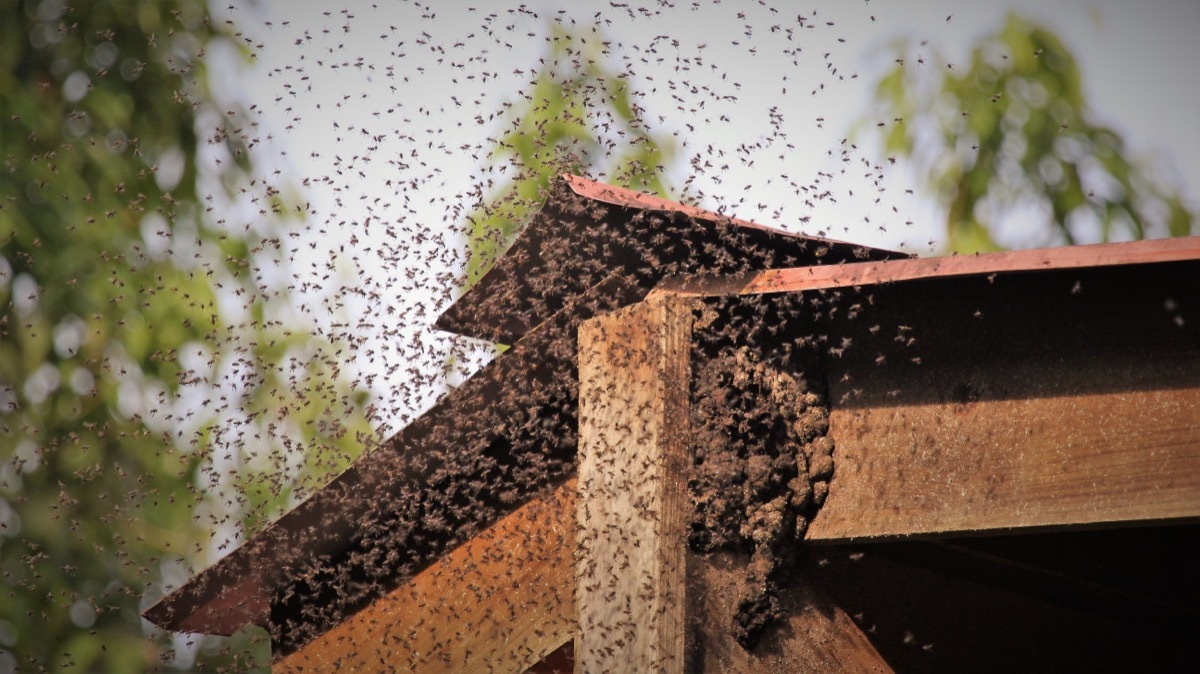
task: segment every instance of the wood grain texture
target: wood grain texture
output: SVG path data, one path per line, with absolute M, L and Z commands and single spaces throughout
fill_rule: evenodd
M 324 672 L 524 672 L 574 637 L 575 484 L 572 479 L 549 495 L 535 499 L 461 546 L 395 590 L 274 665 L 273 671 L 294 674 Z
M 922 368 L 921 375 L 890 380 L 882 374 L 867 386 L 898 392 L 894 403 L 833 407 L 830 423 L 837 450 L 828 500 L 809 528 L 808 539 L 829 541 L 915 535 L 955 534 L 1032 527 L 1043 528 L 1200 519 L 1200 358 L 1072 358 L 1060 366 L 1049 360 Z M 905 390 L 920 391 L 920 401 L 905 403 Z M 1121 388 L 1097 386 L 1106 379 L 1125 383 Z
M 691 553 L 688 565 L 690 634 L 688 672 L 745 672 L 763 674 L 770 672 L 830 672 L 881 673 L 893 671 L 850 615 L 828 596 L 824 588 L 810 582 L 800 570 L 780 596 L 784 616 L 777 625 L 768 628 L 761 641 L 751 650 L 744 649 L 733 638 L 730 623 L 739 594 L 738 589 L 748 559 L 735 553 L 722 552 L 702 556 Z
M 675 298 L 659 298 L 588 321 L 580 328 L 580 428 L 578 524 L 581 556 L 577 565 L 577 597 L 580 632 L 575 651 L 577 672 L 683 672 L 685 633 L 685 516 L 687 504 L 682 431 L 686 421 L 692 312 L 688 305 Z

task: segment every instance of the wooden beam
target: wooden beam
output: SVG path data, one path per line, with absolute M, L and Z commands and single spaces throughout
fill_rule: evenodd
M 973 363 L 929 362 L 894 376 L 881 367 L 873 379 L 851 379 L 859 395 L 873 403 L 834 405 L 829 430 L 835 441 L 835 468 L 828 499 L 808 529 L 808 539 L 828 541 L 919 535 L 959 534 L 1021 528 L 1044 528 L 1200 519 L 1200 356 L 1160 348 L 1129 354 L 1060 355 L 1054 358 Z M 831 378 L 831 399 L 849 398 L 851 383 L 840 383 L 836 371 Z M 1120 384 L 1097 390 L 1097 381 Z
M 575 636 L 573 559 L 575 550 L 574 533 L 575 485 L 572 479 L 550 494 L 530 502 L 445 556 L 411 580 L 275 664 L 272 671 L 289 673 L 417 671 L 424 672 L 524 672 Z
M 828 384 L 835 466 L 828 499 L 809 527 L 807 539 L 828 541 L 1144 523 L 1200 520 L 1200 323 L 1194 318 L 1200 306 L 1200 237 L 926 260 L 908 260 L 778 272 L 796 283 L 771 287 L 791 291 L 703 300 L 755 335 L 754 348 L 763 353 L 801 343 L 813 346 Z M 804 278 L 834 285 L 805 290 Z
M 825 588 L 806 577 L 804 570 L 799 570 L 781 594 L 782 618 L 765 632 L 760 642 L 752 649 L 744 649 L 730 635 L 732 614 L 737 603 L 747 560 L 744 555 L 724 552 L 707 555 L 688 554 L 689 588 L 698 588 L 688 596 L 691 643 L 688 672 L 809 672 L 882 673 L 893 671 L 849 614 L 830 596 Z
M 661 297 L 593 319 L 581 325 L 579 336 L 580 398 L 579 426 L 578 519 L 581 554 L 576 579 L 580 636 L 575 648 L 577 672 L 683 672 L 685 639 L 685 511 L 687 496 L 683 461 L 688 388 L 691 323 L 691 306 L 673 297 Z

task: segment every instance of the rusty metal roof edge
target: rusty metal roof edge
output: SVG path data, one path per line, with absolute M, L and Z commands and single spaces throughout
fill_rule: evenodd
M 1200 260 L 1200 235 L 1177 238 L 1033 249 L 993 253 L 862 262 L 768 270 L 735 276 L 702 278 L 698 277 L 667 279 L 653 292 L 701 296 L 766 294 L 887 284 L 899 282 L 1008 273 L 1062 270 Z

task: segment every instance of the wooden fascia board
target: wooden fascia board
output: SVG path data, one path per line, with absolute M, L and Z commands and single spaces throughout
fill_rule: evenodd
M 881 285 L 903 282 L 998 274 L 1106 267 L 1200 260 L 1200 236 L 1024 250 L 971 255 L 899 259 L 777 269 L 726 276 L 697 276 L 666 279 L 656 288 L 656 292 L 698 296 L 753 295 Z

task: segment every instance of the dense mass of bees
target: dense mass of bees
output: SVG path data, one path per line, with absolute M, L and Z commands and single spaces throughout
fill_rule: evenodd
M 822 393 L 823 380 L 816 376 L 786 371 L 747 346 L 728 346 L 699 367 L 694 379 L 690 448 L 694 468 L 689 487 L 695 509 L 689 539 L 691 548 L 702 553 L 729 548 L 751 553 L 741 598 L 733 621 L 736 640 L 745 647 L 752 647 L 765 629 L 782 614 L 778 594 L 780 583 L 787 580 L 795 565 L 795 548 L 801 543 L 813 513 L 824 503 L 834 468 L 833 441 L 828 432 L 828 406 Z

